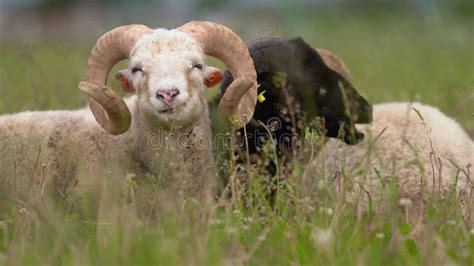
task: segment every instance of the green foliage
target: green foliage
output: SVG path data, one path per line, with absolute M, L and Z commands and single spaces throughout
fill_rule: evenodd
M 412 215 L 422 213 L 413 206 L 401 206 L 394 183 L 384 184 L 384 193 L 390 196 L 384 213 L 360 213 L 354 204 L 345 202 L 345 196 L 334 193 L 334 179 L 308 167 L 304 160 L 298 160 L 291 165 L 292 173 L 286 176 L 284 161 L 279 164 L 278 180 L 272 180 L 257 169 L 248 169 L 249 178 L 244 185 L 235 177 L 237 195 L 228 199 L 224 195 L 217 206 L 207 209 L 204 220 L 187 215 L 195 211 L 192 204 L 184 213 L 179 210 L 162 216 L 161 220 L 137 222 L 129 211 L 93 220 L 61 207 L 45 196 L 24 201 L 11 197 L 0 188 L 0 265 L 211 265 L 234 264 L 263 265 L 430 265 L 454 263 L 465 265 L 474 265 L 474 232 L 465 221 L 454 191 L 443 199 L 430 199 L 426 204 L 422 219 L 412 219 Z M 474 134 L 473 105 L 464 103 L 464 99 L 473 94 L 474 82 L 474 42 L 470 26 L 448 18 L 421 22 L 414 18 L 401 17 L 382 20 L 359 17 L 322 16 L 311 21 L 291 23 L 290 31 L 303 37 L 316 46 L 331 49 L 343 58 L 352 72 L 355 87 L 372 102 L 404 100 L 419 100 L 439 107 L 459 120 L 470 133 Z M 0 114 L 24 110 L 78 108 L 85 102 L 77 88 L 78 81 L 82 80 L 90 44 L 54 43 L 42 40 L 32 43 L 2 43 L 0 54 Z M 316 193 L 305 195 L 302 181 L 308 177 L 317 184 Z M 267 196 L 269 183 L 275 186 L 276 195 L 273 207 Z M 319 143 L 317 132 L 307 130 L 306 137 Z M 350 177 L 343 173 L 341 183 L 350 183 Z M 226 168 L 232 168 L 232 162 L 225 162 Z M 112 87 L 119 88 L 115 82 L 110 81 Z M 417 164 L 415 160 L 403 163 Z

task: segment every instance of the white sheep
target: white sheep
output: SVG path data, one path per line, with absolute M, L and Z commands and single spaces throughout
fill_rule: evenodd
M 214 179 L 210 124 L 207 105 L 203 95 L 205 84 L 212 85 L 220 73 L 205 64 L 206 54 L 215 56 L 223 61 L 239 79 L 234 82 L 231 89 L 220 103 L 220 112 L 244 119 L 252 116 L 256 100 L 256 73 L 247 49 L 241 39 L 227 27 L 209 22 L 190 22 L 174 30 L 158 29 L 154 30 L 142 25 L 131 25 L 115 28 L 102 36 L 93 49 L 88 61 L 86 82 L 80 82 L 80 89 L 88 95 L 88 99 L 93 115 L 86 109 L 71 111 L 24 112 L 0 117 L 0 184 L 16 195 L 30 194 L 32 188 L 46 189 L 61 197 L 76 199 L 85 198 L 94 204 L 102 189 L 118 194 L 126 193 L 130 186 L 137 190 L 134 195 L 141 193 L 147 197 L 143 202 L 155 202 L 161 198 L 154 193 L 146 195 L 145 191 L 154 191 L 154 186 L 134 186 L 138 184 L 153 184 L 162 189 L 164 197 L 181 199 L 194 198 L 206 202 L 211 195 Z M 138 94 L 124 100 L 106 86 L 108 74 L 117 61 L 129 58 L 128 69 L 118 72 L 117 76 L 124 90 Z
M 368 193 L 374 202 L 383 200 L 382 193 L 387 193 L 387 185 L 392 181 L 396 181 L 399 195 L 402 199 L 401 203 L 422 200 L 428 195 L 434 196 L 438 195 L 442 196 L 454 192 L 464 196 L 462 201 L 469 201 L 474 208 L 474 198 L 471 194 L 474 184 L 472 169 L 474 165 L 474 143 L 458 123 L 444 114 L 437 108 L 417 103 L 400 102 L 379 104 L 373 105 L 373 124 L 355 126 L 367 136 L 363 142 L 353 146 L 347 145 L 336 139 L 329 139 L 314 162 L 321 167 L 331 176 L 341 173 L 351 178 L 352 189 L 347 195 L 349 201 L 367 203 Z M 350 72 L 343 61 L 333 54 L 318 48 L 326 64 L 346 78 L 351 78 Z M 466 215 L 474 222 L 470 213 Z
M 369 196 L 375 207 L 387 196 L 390 184 L 394 184 L 398 189 L 399 197 L 413 203 L 426 199 L 427 195 L 438 196 L 443 196 L 455 191 L 456 196 L 460 193 L 469 196 L 473 187 L 472 168 L 474 161 L 474 144 L 465 131 L 452 119 L 445 115 L 436 108 L 418 103 L 403 102 L 379 104 L 373 106 L 373 123 L 368 125 L 357 125 L 357 129 L 365 133 L 366 137 L 362 143 L 350 146 L 336 139 L 330 139 L 316 158 L 315 163 L 323 166 L 328 176 L 334 176 L 338 172 L 348 180 L 347 184 L 352 188 L 347 189 L 348 201 L 368 203 Z

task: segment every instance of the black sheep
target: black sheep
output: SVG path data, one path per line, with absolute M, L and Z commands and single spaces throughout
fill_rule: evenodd
M 253 119 L 245 126 L 249 154 L 259 154 L 270 130 L 274 139 L 279 156 L 285 156 L 281 152 L 287 150 L 293 151 L 298 148 L 292 140 L 291 136 L 302 137 L 304 128 L 317 118 L 322 119 L 322 125 L 325 135 L 329 137 L 339 137 L 349 144 L 355 144 L 363 139 L 365 135 L 355 130 L 355 123 L 370 123 L 372 119 L 372 110 L 371 106 L 342 75 L 328 67 L 316 50 L 309 45 L 301 38 L 288 39 L 270 37 L 256 40 L 247 45 L 257 72 L 257 79 L 259 84 L 258 93 L 264 92 L 264 101 L 257 103 Z M 226 69 L 221 87 L 221 96 L 233 79 L 231 73 Z M 240 129 L 242 137 L 245 129 Z M 268 169 L 273 175 L 274 170 Z

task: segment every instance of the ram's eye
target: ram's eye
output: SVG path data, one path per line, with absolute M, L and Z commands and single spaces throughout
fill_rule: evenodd
M 202 64 L 193 64 L 193 66 L 192 67 L 197 69 L 202 70 L 203 68 Z
M 138 67 L 133 67 L 131 71 L 133 73 L 142 72 L 143 71 L 142 68 L 137 66 Z

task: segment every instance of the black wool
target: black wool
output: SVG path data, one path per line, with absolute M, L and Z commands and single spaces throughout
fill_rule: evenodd
M 264 92 L 265 101 L 257 103 L 253 118 L 246 126 L 249 154 L 258 153 L 266 139 L 270 129 L 276 145 L 277 151 L 297 149 L 291 136 L 301 136 L 305 127 L 318 118 L 322 121 L 323 130 L 328 137 L 341 137 L 347 144 L 356 144 L 363 139 L 364 135 L 355 129 L 355 123 L 370 123 L 372 119 L 372 107 L 355 89 L 352 84 L 338 73 L 327 66 L 316 50 L 309 45 L 301 38 L 289 39 L 270 37 L 255 40 L 247 44 L 257 72 L 257 80 L 259 84 L 258 93 Z M 224 74 L 224 80 L 221 84 L 221 96 L 225 91 L 234 78 L 227 69 Z M 244 134 L 243 129 L 240 134 Z

